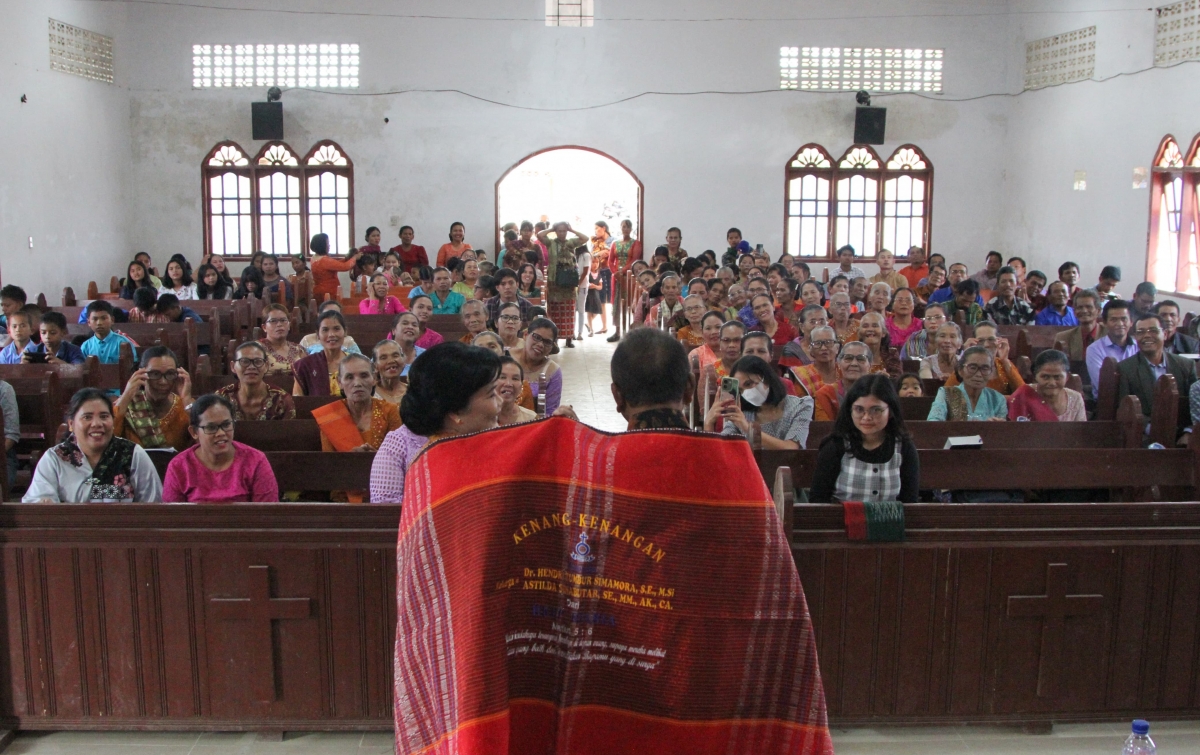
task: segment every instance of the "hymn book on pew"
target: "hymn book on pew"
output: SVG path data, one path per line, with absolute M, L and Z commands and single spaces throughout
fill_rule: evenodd
M 972 436 L 954 436 L 948 437 L 943 448 L 945 450 L 978 449 L 983 447 L 982 437 L 977 434 Z

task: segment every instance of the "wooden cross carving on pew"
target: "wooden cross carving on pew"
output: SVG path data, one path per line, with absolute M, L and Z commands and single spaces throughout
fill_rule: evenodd
M 276 658 L 273 624 L 276 620 L 303 619 L 311 617 L 311 598 L 270 598 L 269 565 L 251 565 L 249 569 L 249 598 L 210 598 L 210 613 L 213 619 L 224 621 L 249 621 L 250 625 L 247 630 L 246 647 L 250 676 L 255 687 L 254 694 L 257 701 L 270 703 L 279 699 L 275 676 Z
M 1061 687 L 1066 618 L 1070 616 L 1082 616 L 1096 614 L 1102 610 L 1105 596 L 1093 594 L 1067 594 L 1068 584 L 1074 571 L 1065 563 L 1049 563 L 1047 567 L 1046 594 L 1038 596 L 1008 596 L 1008 618 L 1041 618 L 1043 622 L 1040 652 L 1037 697 L 1058 697 L 1061 693 Z

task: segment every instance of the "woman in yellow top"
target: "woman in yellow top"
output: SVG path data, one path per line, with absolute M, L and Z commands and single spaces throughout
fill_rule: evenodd
M 376 452 L 387 434 L 401 426 L 398 406 L 382 399 L 373 398 L 376 382 L 374 366 L 370 359 L 360 354 L 348 354 L 339 362 L 337 379 L 345 399 L 315 409 L 312 413 L 320 429 L 323 450 L 327 452 Z M 344 494 L 349 502 L 360 503 L 365 499 L 365 491 L 348 491 Z
M 177 356 L 166 346 L 155 346 L 142 351 L 139 369 L 132 374 L 122 394 L 114 406 L 114 435 L 131 441 L 144 448 L 184 450 L 194 442 L 188 432 L 190 418 L 186 408 L 192 403 L 190 375 L 179 367 Z

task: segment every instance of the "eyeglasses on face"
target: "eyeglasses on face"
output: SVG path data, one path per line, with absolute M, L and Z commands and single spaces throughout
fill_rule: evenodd
M 815 348 L 823 348 L 830 347 L 834 346 L 837 342 L 836 340 L 815 340 L 811 342 L 811 346 Z
M 1133 334 L 1138 337 L 1159 335 L 1163 332 L 1161 328 L 1153 327 L 1152 328 L 1140 329 L 1136 329 Z
M 150 381 L 157 382 L 161 381 L 172 382 L 176 381 L 179 377 L 178 371 L 174 370 L 169 370 L 164 372 L 156 371 L 147 372 L 147 379 Z
M 962 367 L 964 374 L 973 374 L 988 375 L 993 372 L 993 365 L 989 364 L 984 364 L 968 363 Z
M 866 407 L 855 405 L 851 407 L 852 415 L 857 418 L 861 418 L 868 415 L 874 419 L 880 419 L 889 412 L 887 406 L 880 406 Z
M 199 426 L 199 430 L 206 435 L 210 436 L 222 432 L 228 433 L 233 430 L 234 424 L 232 420 L 228 420 L 220 423 L 212 423 Z
M 239 367 L 246 368 L 250 367 L 257 368 L 261 368 L 266 364 L 266 360 L 262 358 L 239 358 L 234 361 Z
M 539 344 L 547 346 L 552 346 L 554 342 L 550 339 L 545 338 L 536 333 L 529 333 L 527 337 L 533 343 Z
M 277 318 L 269 318 L 264 321 L 264 325 L 272 326 L 273 325 L 279 325 L 288 324 L 291 322 L 285 318 Z
M 521 317 L 513 315 L 501 315 L 498 319 L 505 322 L 520 322 Z

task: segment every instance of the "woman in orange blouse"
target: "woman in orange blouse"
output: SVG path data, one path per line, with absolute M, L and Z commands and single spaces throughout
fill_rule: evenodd
M 339 283 L 338 274 L 353 269 L 360 253 L 357 249 L 349 256 L 343 260 L 334 259 L 328 256 L 329 248 L 328 234 L 321 233 L 314 236 L 310 243 L 310 249 L 315 256 L 311 263 L 311 271 L 313 279 L 313 291 L 318 302 L 323 301 L 326 294 L 335 297 Z
M 436 263 L 437 267 L 444 267 L 448 259 L 460 257 L 464 251 L 472 249 L 471 245 L 465 242 L 465 226 L 460 222 L 454 222 L 450 228 L 449 236 L 450 242 L 442 245 L 437 252 Z

